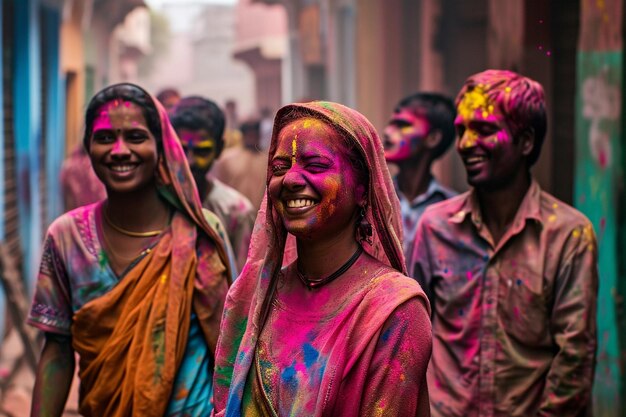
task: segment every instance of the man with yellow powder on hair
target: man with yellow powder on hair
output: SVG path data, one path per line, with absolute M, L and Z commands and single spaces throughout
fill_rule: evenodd
M 581 213 L 543 191 L 529 170 L 539 157 L 547 126 L 544 93 L 539 83 L 510 71 L 489 70 L 467 78 L 456 100 L 457 112 L 455 123 L 457 134 L 456 146 L 465 166 L 471 191 L 427 208 L 418 226 L 409 269 L 428 294 L 431 302 L 433 327 L 433 353 L 428 372 L 428 378 L 432 415 L 436 417 L 547 416 L 564 417 L 585 416 L 590 409 L 596 347 L 597 247 L 591 224 Z

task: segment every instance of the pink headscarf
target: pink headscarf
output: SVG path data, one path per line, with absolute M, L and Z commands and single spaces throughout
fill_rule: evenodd
M 238 415 L 245 384 L 252 362 L 256 346 L 274 290 L 282 263 L 287 233 L 280 218 L 266 194 L 256 220 L 247 261 L 242 272 L 229 291 L 225 305 L 217 351 L 214 384 L 214 403 L 217 416 Z M 319 119 L 340 132 L 361 155 L 367 166 L 369 174 L 369 185 L 366 217 L 373 227 L 372 246 L 364 245 L 366 251 L 381 262 L 404 274 L 406 270 L 402 248 L 402 229 L 399 202 L 385 160 L 381 142 L 374 128 L 366 118 L 356 111 L 340 104 L 328 102 L 312 102 L 304 104 L 291 104 L 280 109 L 276 115 L 269 153 L 270 162 L 276 150 L 279 133 L 284 126 L 294 120 L 306 117 Z M 268 167 L 267 183 L 272 175 Z

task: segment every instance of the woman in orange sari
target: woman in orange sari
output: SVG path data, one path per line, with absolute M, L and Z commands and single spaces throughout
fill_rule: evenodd
M 269 156 L 266 199 L 258 215 L 246 265 L 227 296 L 216 356 L 214 410 L 217 416 L 430 416 L 425 374 L 431 351 L 431 332 L 428 301 L 419 284 L 407 277 L 401 244 L 402 233 L 399 204 L 385 161 L 381 143 L 372 125 L 360 113 L 341 105 L 325 101 L 284 106 L 276 116 Z M 296 237 L 297 259 L 282 269 L 288 232 Z
M 133 84 L 118 84 L 104 89 L 91 100 L 87 110 L 84 143 L 96 173 L 107 189 L 107 198 L 103 201 L 76 209 L 55 220 L 48 230 L 35 294 L 29 318 L 30 324 L 44 331 L 46 338 L 37 375 L 33 398 L 32 416 L 61 416 L 73 376 L 75 352 L 79 354 L 80 399 L 79 412 L 86 416 L 157 416 L 208 415 L 211 411 L 213 361 L 220 317 L 227 289 L 232 279 L 230 249 L 219 222 L 209 211 L 203 211 L 184 153 L 163 107 L 145 91 Z

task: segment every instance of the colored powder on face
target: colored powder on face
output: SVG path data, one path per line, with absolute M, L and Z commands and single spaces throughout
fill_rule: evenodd
M 510 141 L 510 137 L 505 131 L 501 131 L 497 133 L 496 137 L 498 142 L 508 142 Z
M 465 136 L 463 136 L 464 140 L 461 143 L 461 149 L 464 149 L 474 147 L 476 144 L 478 139 L 478 135 L 475 131 L 471 130 L 468 130 Z
M 328 191 L 326 196 L 324 197 L 329 203 L 324 207 L 322 211 L 320 220 L 325 221 L 334 213 L 337 207 L 337 201 L 340 189 L 340 184 L 338 179 L 334 176 L 329 176 L 323 179 L 324 185 Z M 348 171 L 344 173 L 347 176 L 352 174 Z
M 297 147 L 297 134 L 296 134 L 292 142 L 292 165 L 293 167 L 296 163 Z

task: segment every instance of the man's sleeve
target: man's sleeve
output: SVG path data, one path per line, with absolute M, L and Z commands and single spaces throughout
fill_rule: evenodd
M 565 258 L 556 278 L 554 292 L 555 296 L 551 317 L 551 330 L 557 350 L 551 366 L 548 372 L 541 405 L 538 415 L 543 417 L 547 416 L 572 417 L 586 415 L 585 411 L 590 405 L 597 342 L 596 337 L 596 317 L 598 282 L 597 261 L 597 246 L 592 226 L 588 224 L 574 229 L 566 244 L 574 250 L 564 250 Z
M 407 268 L 410 276 L 417 280 L 428 297 L 433 312 L 434 310 L 434 293 L 432 287 L 432 272 L 430 260 L 430 252 L 428 246 L 428 241 L 426 237 L 426 216 L 423 215 L 417 226 L 412 254 L 409 260 L 407 260 Z

